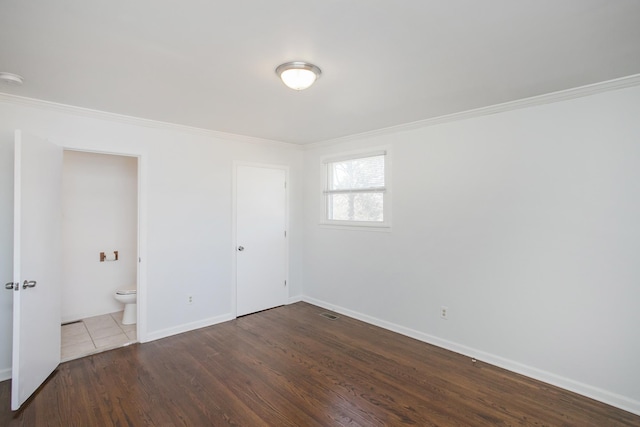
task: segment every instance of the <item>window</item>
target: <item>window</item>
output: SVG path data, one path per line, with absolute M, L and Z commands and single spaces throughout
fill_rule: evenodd
M 325 173 L 324 196 L 324 223 L 337 225 L 389 227 L 388 193 L 387 176 L 388 172 L 387 151 L 378 151 L 368 153 L 329 159 L 323 162 Z

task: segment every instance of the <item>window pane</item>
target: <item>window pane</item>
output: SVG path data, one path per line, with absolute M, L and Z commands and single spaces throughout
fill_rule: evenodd
M 384 178 L 384 155 L 371 157 L 335 162 L 329 164 L 329 190 L 362 189 L 380 187 L 384 187 L 385 183 Z
M 340 194 L 330 194 L 327 199 L 328 203 L 328 220 L 371 221 L 383 222 L 383 193 L 342 193 Z

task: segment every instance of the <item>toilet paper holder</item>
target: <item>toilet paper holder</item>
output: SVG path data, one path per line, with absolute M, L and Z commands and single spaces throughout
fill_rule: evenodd
M 114 257 L 114 259 L 107 259 L 105 252 L 100 252 L 100 262 L 103 262 L 108 261 L 106 262 L 118 261 L 118 251 L 113 251 Z

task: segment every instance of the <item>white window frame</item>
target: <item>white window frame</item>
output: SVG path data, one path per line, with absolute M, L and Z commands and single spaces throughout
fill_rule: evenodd
M 321 158 L 321 214 L 320 225 L 329 228 L 349 229 L 371 231 L 390 231 L 391 227 L 391 163 L 391 150 L 389 146 L 371 148 L 364 150 L 345 152 L 338 155 L 325 156 Z M 329 164 L 336 162 L 377 156 L 384 155 L 384 174 L 385 184 L 384 188 L 374 190 L 383 194 L 383 221 L 379 222 L 369 221 L 333 220 L 328 218 L 328 198 L 329 194 L 337 194 L 345 191 L 338 191 L 332 192 L 328 190 L 329 182 Z

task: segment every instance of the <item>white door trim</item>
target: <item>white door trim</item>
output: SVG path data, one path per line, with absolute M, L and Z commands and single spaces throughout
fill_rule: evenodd
M 138 205 L 138 232 L 137 293 L 137 341 L 141 343 L 147 342 L 148 331 L 147 320 L 147 270 L 146 266 L 147 254 L 147 162 L 148 155 L 144 152 L 131 150 L 110 150 L 90 149 L 61 143 L 63 150 L 97 154 L 104 154 L 131 157 L 136 157 L 138 161 L 137 169 L 138 195 L 137 201 Z
M 285 181 L 286 185 L 285 192 L 285 227 L 287 235 L 285 242 L 285 279 L 287 283 L 287 298 L 290 298 L 289 267 L 289 229 L 290 207 L 289 190 L 290 192 L 289 177 L 289 166 L 284 165 L 237 161 L 233 161 L 232 175 L 232 245 L 230 249 L 232 253 L 232 275 L 231 298 L 231 312 L 232 318 L 237 318 L 237 253 L 236 249 L 238 245 L 237 238 L 237 177 L 238 167 L 245 166 L 282 170 L 285 174 Z M 287 302 L 283 300 L 283 305 Z

